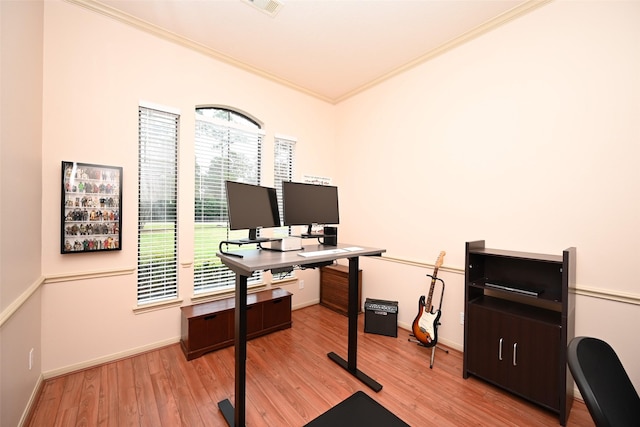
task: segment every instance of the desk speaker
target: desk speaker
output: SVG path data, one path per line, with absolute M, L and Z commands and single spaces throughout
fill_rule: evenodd
M 338 234 L 337 227 L 335 227 L 325 226 L 323 232 L 324 236 L 323 240 L 323 244 L 326 245 L 337 246 L 338 242 L 337 232 Z

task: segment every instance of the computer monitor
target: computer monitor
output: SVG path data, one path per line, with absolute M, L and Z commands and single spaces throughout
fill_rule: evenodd
M 266 238 L 259 238 L 256 231 L 261 228 L 280 227 L 280 217 L 277 198 L 276 189 L 272 188 L 249 184 L 231 181 L 226 181 L 226 193 L 229 223 L 230 230 L 238 230 L 249 229 L 249 239 L 240 239 L 241 242 L 260 242 L 270 240 Z
M 313 224 L 331 225 L 339 224 L 338 188 L 334 186 L 330 186 L 286 181 L 282 183 L 283 195 L 283 213 L 284 225 L 288 226 L 301 225 L 308 226 L 307 235 L 302 237 L 310 236 Z

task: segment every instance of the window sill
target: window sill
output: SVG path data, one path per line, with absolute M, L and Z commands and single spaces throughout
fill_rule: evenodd
M 183 301 L 182 299 L 175 299 L 177 300 L 164 301 L 155 303 L 151 303 L 135 307 L 133 310 L 133 314 L 142 314 L 155 311 L 176 307 L 182 305 Z

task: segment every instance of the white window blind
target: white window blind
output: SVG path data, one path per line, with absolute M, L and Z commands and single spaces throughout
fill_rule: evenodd
M 276 136 L 274 143 L 274 180 L 278 198 L 278 205 L 282 224 L 283 222 L 283 210 L 282 183 L 285 181 L 292 181 L 293 177 L 294 158 L 295 146 L 296 141 L 293 138 Z M 291 227 L 282 227 L 277 231 L 277 235 L 283 236 L 287 236 L 291 234 Z
M 274 143 L 274 179 L 278 200 L 278 206 L 280 214 L 281 223 L 283 223 L 283 191 L 282 189 L 284 181 L 291 181 L 293 178 L 294 154 L 295 146 L 295 139 L 286 137 L 276 136 Z M 274 236 L 286 237 L 291 235 L 291 227 L 279 227 L 274 232 Z M 281 280 L 295 277 L 295 272 L 291 271 L 274 275 L 275 280 Z
M 258 126 L 249 119 L 237 113 L 223 109 L 204 108 L 196 110 L 195 157 L 194 278 L 194 294 L 198 295 L 210 292 L 231 289 L 235 286 L 235 274 L 224 265 L 216 255 L 221 241 L 248 237 L 248 230 L 229 231 L 228 224 L 225 185 L 226 180 L 235 181 L 258 185 L 261 180 L 262 134 Z M 262 273 L 256 272 L 249 280 L 249 284 L 262 282 Z
M 137 299 L 139 305 L 177 298 L 177 152 L 179 115 L 145 107 L 139 107 L 138 213 L 138 280 Z

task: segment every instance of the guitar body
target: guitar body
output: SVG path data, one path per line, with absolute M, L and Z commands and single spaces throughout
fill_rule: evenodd
M 431 283 L 428 298 L 425 303 L 425 297 L 424 295 L 419 298 L 419 305 L 418 314 L 414 320 L 412 326 L 413 335 L 420 344 L 426 347 L 432 347 L 436 345 L 437 341 L 437 330 L 441 313 L 440 310 L 433 310 L 432 301 L 435 283 L 437 279 L 437 274 L 438 270 L 443 263 L 443 259 L 446 253 L 441 251 L 435 263 L 433 275 L 431 275 Z
M 441 313 L 439 310 L 432 312 L 428 310 L 425 304 L 425 297 L 421 296 L 419 303 L 419 312 L 412 324 L 412 331 L 415 338 L 425 347 L 431 347 L 437 344 L 437 332 L 438 324 Z

